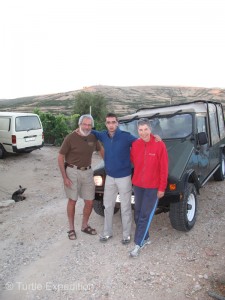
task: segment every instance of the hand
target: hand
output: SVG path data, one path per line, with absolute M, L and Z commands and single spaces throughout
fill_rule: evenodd
M 72 182 L 67 176 L 64 180 L 64 185 L 68 187 L 71 187 L 72 186 Z
M 160 191 L 158 191 L 157 194 L 158 199 L 162 198 L 164 196 L 164 192 Z
M 162 141 L 161 137 L 158 135 L 154 135 L 155 141 L 157 142 Z

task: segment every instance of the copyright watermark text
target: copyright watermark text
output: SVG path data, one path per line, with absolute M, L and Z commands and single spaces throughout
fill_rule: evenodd
M 89 291 L 93 288 L 93 284 L 83 284 L 75 282 L 76 283 L 64 284 L 56 283 L 52 282 L 40 283 L 35 282 L 29 283 L 22 282 L 18 281 L 19 282 L 7 282 L 5 285 L 5 290 L 12 291 L 12 290 L 27 291 L 39 291 L 43 290 L 52 291 L 52 290 L 57 291 Z

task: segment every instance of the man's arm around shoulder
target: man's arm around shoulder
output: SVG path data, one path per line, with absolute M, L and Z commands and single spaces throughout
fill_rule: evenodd
M 92 130 L 91 132 L 94 136 L 95 134 L 95 136 L 98 140 L 102 141 L 103 135 L 104 135 L 106 131 L 105 130 L 103 131 Z

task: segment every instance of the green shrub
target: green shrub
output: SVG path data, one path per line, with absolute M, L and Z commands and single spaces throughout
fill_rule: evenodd
M 38 109 L 34 109 L 34 113 L 38 114 L 41 120 L 43 127 L 45 144 L 52 144 L 56 146 L 60 146 L 62 143 L 66 135 L 73 131 L 76 127 L 77 121 L 79 115 L 66 116 L 62 114 L 55 115 L 51 113 L 47 112 L 48 113 L 42 112 Z

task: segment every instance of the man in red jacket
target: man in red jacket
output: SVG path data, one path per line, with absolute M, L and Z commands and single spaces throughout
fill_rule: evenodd
M 163 141 L 156 142 L 153 135 L 151 133 L 151 128 L 149 120 L 147 118 L 143 118 L 137 121 L 138 131 L 140 138 L 134 142 L 133 142 L 131 150 L 131 160 L 134 166 L 134 172 L 132 180 L 135 197 L 135 208 L 134 217 L 136 225 L 135 238 L 134 236 L 135 247 L 130 253 L 130 257 L 137 257 L 144 246 L 150 243 L 149 234 L 149 228 L 158 204 L 158 199 L 164 196 L 164 193 L 167 185 L 168 169 L 168 157 L 166 147 Z

